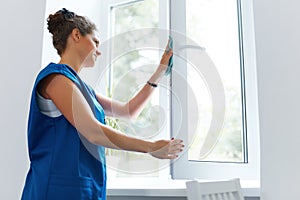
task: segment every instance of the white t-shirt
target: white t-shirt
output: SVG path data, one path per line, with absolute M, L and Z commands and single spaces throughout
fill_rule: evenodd
M 57 117 L 62 115 L 62 114 L 59 110 L 55 105 L 52 100 L 48 99 L 47 99 L 43 97 L 37 92 L 36 91 L 37 97 L 37 103 L 41 112 L 47 116 L 52 117 Z

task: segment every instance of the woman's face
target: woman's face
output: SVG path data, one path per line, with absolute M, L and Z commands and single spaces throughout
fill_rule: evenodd
M 99 46 L 100 42 L 99 40 L 99 36 L 97 32 L 94 31 L 90 34 L 86 34 L 88 35 L 83 36 L 82 40 L 82 44 L 81 53 L 83 57 L 83 66 L 86 67 L 92 67 L 94 66 L 98 56 L 102 55 L 101 54 L 99 50 Z

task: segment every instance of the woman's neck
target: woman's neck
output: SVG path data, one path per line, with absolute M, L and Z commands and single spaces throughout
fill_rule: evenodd
M 80 63 L 77 59 L 76 61 L 76 56 L 74 56 L 62 55 L 60 60 L 59 62 L 60 64 L 64 64 L 68 65 L 68 66 L 73 68 L 77 73 L 79 73 L 82 67 L 81 65 L 81 61 Z

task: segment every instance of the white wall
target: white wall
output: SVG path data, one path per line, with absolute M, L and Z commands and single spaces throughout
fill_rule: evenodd
M 99 6 L 100 1 L 96 0 L 85 1 L 83 6 L 79 6 L 73 1 L 68 0 L 60 1 L 48 1 L 46 11 L 46 1 L 5 0 L 1 2 L 0 23 L 1 27 L 0 48 L 1 68 L 0 77 L 1 101 L 0 130 L 1 135 L 0 144 L 1 165 L 0 176 L 0 199 L 10 200 L 19 199 L 23 188 L 25 179 L 29 166 L 29 162 L 27 148 L 27 121 L 30 96 L 35 77 L 40 69 L 47 63 L 51 61 L 57 62 L 58 57 L 50 57 L 44 56 L 42 60 L 44 25 L 47 16 L 61 8 L 65 7 L 71 10 L 74 6 L 81 7 L 80 14 L 89 16 L 94 22 L 96 18 L 100 19 L 101 13 L 87 14 L 87 10 L 93 6 Z M 47 48 L 51 51 L 55 52 L 51 43 L 51 35 L 45 32 L 45 38 L 48 38 Z M 81 0 L 76 3 L 82 4 Z
M 256 36 L 257 60 L 259 96 L 261 147 L 261 176 L 262 200 L 285 200 L 300 199 L 299 187 L 300 173 L 300 129 L 299 131 L 300 113 L 300 0 L 254 0 L 254 9 Z
M 0 199 L 7 200 L 13 200 L 20 199 L 20 194 L 23 187 L 25 176 L 28 169 L 28 159 L 26 138 L 27 116 L 30 93 L 36 73 L 40 68 L 44 17 L 45 1 L 6 0 L 1 2 L 0 23 L 1 30 L 0 45 L 1 70 L 0 75 L 0 82 L 1 94 L 0 103 L 1 107 L 0 124 L 1 133 L 0 146 L 1 169 L 0 172 Z

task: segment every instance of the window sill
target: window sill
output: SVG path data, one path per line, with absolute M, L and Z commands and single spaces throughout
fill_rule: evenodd
M 119 178 L 115 179 L 111 179 L 108 183 L 107 188 L 107 196 L 131 196 L 166 197 L 186 197 L 186 186 L 185 184 L 186 180 L 162 180 L 150 178 L 139 178 L 135 179 L 131 178 Z M 241 184 L 243 193 L 245 197 L 260 197 L 260 186 L 258 181 L 243 181 L 242 179 Z

